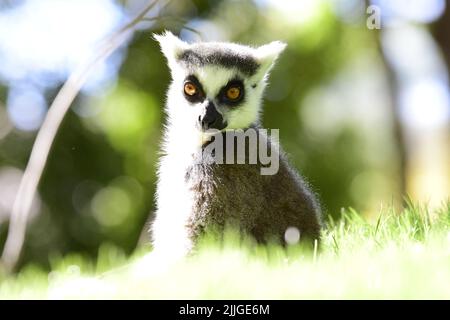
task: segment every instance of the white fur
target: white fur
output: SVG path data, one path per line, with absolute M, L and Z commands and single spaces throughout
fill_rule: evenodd
M 171 69 L 175 69 L 178 65 L 176 61 L 176 56 L 181 52 L 189 47 L 189 44 L 181 40 L 170 32 L 167 31 L 160 35 L 156 34 L 153 35 L 154 39 L 158 41 L 160 45 L 162 52 L 168 61 L 168 64 Z
M 286 47 L 285 43 L 278 41 L 274 41 L 270 43 L 262 46 L 256 49 L 255 56 L 257 60 L 261 63 L 261 67 L 258 73 L 259 73 L 260 77 L 263 73 L 263 77 L 266 77 L 273 66 L 275 62 L 279 55 L 283 52 Z

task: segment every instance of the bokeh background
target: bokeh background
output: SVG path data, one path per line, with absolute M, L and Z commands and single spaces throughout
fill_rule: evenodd
M 151 34 L 168 28 L 186 41 L 208 40 L 240 42 L 257 46 L 274 40 L 283 40 L 289 44 L 272 73 L 264 106 L 264 126 L 280 129 L 281 143 L 295 165 L 318 193 L 326 214 L 338 218 L 343 207 L 352 207 L 365 216 L 376 216 L 380 208 L 392 205 L 400 208 L 406 195 L 431 207 L 440 205 L 450 195 L 450 93 L 448 66 L 450 62 L 450 9 L 445 0 L 317 0 L 191 1 L 159 2 L 147 16 L 159 18 L 140 22 L 132 37 L 104 63 L 96 68 L 67 114 L 54 143 L 32 210 L 21 265 L 31 262 L 47 266 L 52 256 L 75 252 L 95 258 L 101 245 L 107 243 L 130 253 L 140 244 L 147 243 L 145 223 L 154 211 L 155 167 L 164 116 L 162 112 L 165 92 L 170 80 L 168 67 Z M 95 52 L 102 39 L 131 19 L 149 1 L 139 0 L 0 0 L 0 250 L 4 245 L 12 204 L 36 134 L 54 97 L 74 68 Z M 372 28 L 375 19 L 381 14 L 381 29 Z

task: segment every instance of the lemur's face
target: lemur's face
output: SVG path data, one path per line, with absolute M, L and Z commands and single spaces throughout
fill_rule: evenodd
M 201 43 L 189 44 L 182 41 L 169 32 L 162 35 L 156 35 L 171 70 L 173 80 L 168 93 L 168 111 L 169 121 L 173 122 L 187 130 L 195 129 L 201 133 L 209 130 L 244 129 L 259 122 L 259 113 L 261 106 L 261 101 L 268 73 L 278 55 L 285 48 L 285 44 L 278 42 L 273 42 L 258 48 L 254 48 L 230 43 Z

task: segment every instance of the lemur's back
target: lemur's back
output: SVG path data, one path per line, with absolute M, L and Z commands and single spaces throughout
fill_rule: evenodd
M 259 241 L 273 240 L 282 241 L 285 231 L 290 227 L 296 227 L 300 232 L 301 236 L 311 240 L 319 238 L 320 228 L 319 208 L 314 196 L 300 176 L 290 167 L 284 156 L 280 154 L 279 171 L 273 175 L 260 175 L 262 165 L 258 158 L 257 164 L 223 164 L 217 164 L 207 155 L 198 153 L 186 172 L 186 185 L 193 195 L 192 212 L 188 220 L 189 235 L 194 239 L 201 234 L 204 230 L 221 228 L 226 225 L 231 225 L 254 237 Z M 259 138 L 266 139 L 265 135 L 258 131 Z M 268 140 L 269 150 L 274 150 L 270 145 L 274 143 Z

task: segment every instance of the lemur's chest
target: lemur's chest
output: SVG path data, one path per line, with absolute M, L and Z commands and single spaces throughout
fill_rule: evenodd
M 264 196 L 264 188 L 265 180 L 259 174 L 259 169 L 258 165 L 240 164 L 195 163 L 187 168 L 185 178 L 185 184 L 191 195 L 193 203 L 194 210 L 207 212 L 210 213 L 216 210 L 221 211 L 243 211 L 249 206 L 255 208 L 255 203 L 260 202 Z

